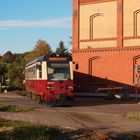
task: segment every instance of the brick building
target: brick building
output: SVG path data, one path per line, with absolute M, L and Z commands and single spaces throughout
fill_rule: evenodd
M 73 61 L 75 62 L 75 66 L 78 66 L 78 69 L 75 69 L 75 74 L 76 90 L 79 91 L 85 92 L 89 91 L 90 92 L 94 91 L 97 87 L 112 86 L 123 86 L 121 85 L 130 86 L 140 85 L 139 79 L 139 75 L 140 55 L 140 0 L 73 0 Z

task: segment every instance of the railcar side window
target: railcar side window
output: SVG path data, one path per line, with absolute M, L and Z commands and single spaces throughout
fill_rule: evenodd
M 36 78 L 36 73 L 35 66 L 28 68 L 24 71 L 26 71 L 25 75 L 26 79 L 35 78 Z
M 48 80 L 66 80 L 70 79 L 70 74 L 69 63 L 53 63 L 49 62 L 48 65 Z
M 39 71 L 39 78 L 42 78 L 42 68 L 40 64 Z
M 39 70 L 39 78 L 42 78 L 42 64 L 37 64 L 36 67 L 37 70 Z

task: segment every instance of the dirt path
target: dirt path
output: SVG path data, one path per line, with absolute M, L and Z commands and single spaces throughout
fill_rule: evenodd
M 82 128 L 98 129 L 102 131 L 107 133 L 113 137 L 117 137 L 120 136 L 125 137 L 123 138 L 128 137 L 129 134 L 134 135 L 136 135 L 140 137 L 140 121 L 128 120 L 127 120 L 122 117 L 125 113 L 130 112 L 140 112 L 140 104 L 137 103 L 139 102 L 130 101 L 132 102 L 124 102 L 116 101 L 112 102 L 108 101 L 104 101 L 103 99 L 88 98 L 75 98 L 75 101 L 73 107 L 48 107 L 45 105 L 40 105 L 31 100 L 24 96 L 20 96 L 16 94 L 10 94 L 6 95 L 4 94 L 0 94 L 0 104 L 11 104 L 18 105 L 33 109 L 33 111 L 28 112 L 12 113 L 4 112 L 0 112 L 0 117 L 3 118 L 16 120 L 29 121 L 35 123 L 45 124 L 53 126 L 60 126 L 62 127 L 75 129 Z

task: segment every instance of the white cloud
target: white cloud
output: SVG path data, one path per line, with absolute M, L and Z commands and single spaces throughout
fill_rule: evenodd
M 62 18 L 53 19 L 45 20 L 36 20 L 32 21 L 20 20 L 7 20 L 1 21 L 0 19 L 0 29 L 18 28 L 45 28 L 49 27 L 56 28 L 71 28 L 72 24 L 72 18 L 70 17 L 66 17 Z

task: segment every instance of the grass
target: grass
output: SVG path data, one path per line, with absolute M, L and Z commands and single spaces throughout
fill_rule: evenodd
M 26 108 L 14 105 L 0 105 L 0 112 L 23 112 L 32 111 L 32 109 L 26 109 Z
M 54 135 L 56 130 L 54 128 L 42 125 L 38 125 L 27 122 L 17 121 L 8 120 L 4 119 L 0 119 L 0 140 L 52 140 L 54 139 Z
M 135 120 L 140 121 L 140 112 L 130 112 L 126 114 L 125 113 L 124 118 L 128 119 L 132 119 Z
M 104 140 L 111 140 L 108 136 L 101 132 L 88 129 L 84 128 L 86 129 L 71 130 L 59 128 L 56 128 L 43 125 L 35 124 L 33 124 L 29 122 L 16 121 L 3 119 L 0 119 L 0 140 L 66 140 L 70 139 L 81 140 L 89 139 Z

